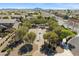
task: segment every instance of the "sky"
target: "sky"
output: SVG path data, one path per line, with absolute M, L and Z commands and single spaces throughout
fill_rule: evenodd
M 79 9 L 79 3 L 0 3 L 0 9 L 5 8 L 5 9 L 8 8 L 23 9 L 26 9 L 24 8 L 31 9 L 36 8 L 49 9 Z

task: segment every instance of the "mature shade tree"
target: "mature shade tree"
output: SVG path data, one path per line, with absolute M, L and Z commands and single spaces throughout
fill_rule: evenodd
M 66 13 L 68 16 L 71 15 L 72 11 L 68 9 Z
M 28 31 L 28 27 L 21 26 L 16 30 L 16 34 L 15 35 L 17 39 L 23 39 L 25 35 L 26 35 Z
M 58 39 L 58 35 L 54 32 L 48 32 L 43 35 L 44 39 L 45 39 L 50 43 L 48 44 L 56 43 Z
M 34 24 L 45 24 L 46 22 L 46 20 L 42 17 L 43 18 L 38 17 L 36 18 L 34 18 L 30 21 Z
M 57 22 L 55 21 L 50 21 L 48 22 L 49 28 L 49 30 L 52 30 L 58 26 L 59 26 Z
M 58 34 L 58 37 L 61 33 L 61 30 L 64 29 L 60 26 L 58 26 L 54 28 L 53 31 Z
M 26 27 L 31 28 L 32 26 L 30 22 L 26 20 L 22 22 L 21 25 Z
M 29 43 L 33 43 L 34 39 L 35 41 L 36 35 L 34 32 L 31 32 L 27 33 L 27 34 L 24 38 L 25 41 Z
M 70 16 L 66 15 L 65 14 L 64 19 L 68 19 L 69 17 Z
M 54 32 L 46 32 L 43 36 L 45 40 L 46 38 L 47 42 L 45 42 L 44 46 L 43 44 L 40 50 L 41 52 L 46 54 L 47 55 L 51 55 L 56 53 L 56 48 L 58 39 L 58 35 Z
M 71 31 L 67 29 L 62 29 L 61 31 L 60 38 L 62 39 L 67 37 L 68 36 L 74 36 L 76 34 Z

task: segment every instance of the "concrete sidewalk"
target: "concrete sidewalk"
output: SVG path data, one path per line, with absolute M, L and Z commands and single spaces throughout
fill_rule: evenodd
M 73 56 L 72 52 L 69 50 L 64 49 L 64 52 L 62 53 L 58 53 L 53 56 Z

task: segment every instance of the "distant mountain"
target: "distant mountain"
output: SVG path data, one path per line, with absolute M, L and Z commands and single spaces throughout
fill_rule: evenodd
M 43 10 L 40 8 L 34 8 L 34 10 Z

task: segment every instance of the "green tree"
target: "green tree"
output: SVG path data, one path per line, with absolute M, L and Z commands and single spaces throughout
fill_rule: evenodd
M 70 16 L 66 15 L 65 14 L 64 19 L 68 19 L 69 17 Z
M 59 26 L 57 22 L 55 21 L 50 21 L 48 22 L 49 28 L 49 30 L 52 30 L 58 26 Z
M 17 39 L 23 39 L 26 34 L 28 31 L 28 27 L 20 26 L 16 31 L 16 35 L 15 35 Z
M 36 35 L 34 32 L 31 32 L 27 33 L 27 34 L 24 38 L 25 41 L 29 43 L 33 43 L 34 39 L 35 41 Z
M 61 30 L 64 29 L 60 26 L 58 26 L 54 28 L 53 31 L 59 35 L 61 34 Z
M 58 39 L 58 35 L 54 32 L 47 32 L 43 35 L 44 39 L 45 39 L 50 43 L 48 44 L 56 43 Z
M 32 26 L 30 22 L 28 21 L 24 21 L 21 25 L 26 27 L 31 28 Z
M 9 19 L 9 17 L 7 16 L 5 17 L 2 18 L 4 19 Z
M 60 38 L 62 39 L 67 37 L 68 36 L 74 36 L 75 34 L 71 31 L 66 29 L 62 29 L 61 32 Z

